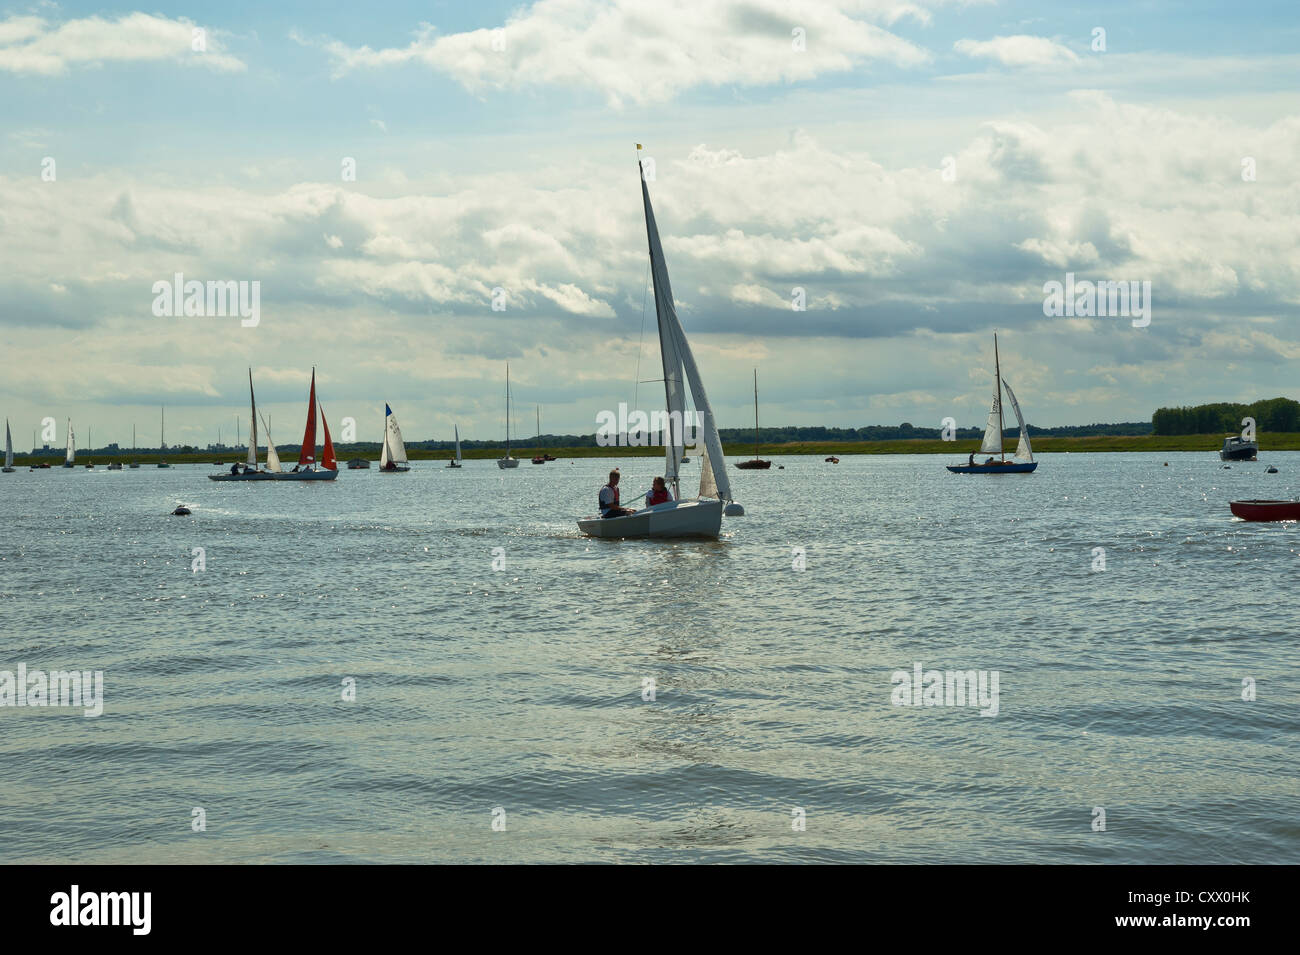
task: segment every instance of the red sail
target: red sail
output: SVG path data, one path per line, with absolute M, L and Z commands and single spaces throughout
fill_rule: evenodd
M 322 458 L 322 467 L 327 470 L 334 471 L 338 471 L 338 466 L 326 418 L 322 406 L 321 409 L 321 422 L 324 434 L 324 442 Z
M 316 408 L 315 375 L 313 367 L 310 390 L 308 413 L 306 427 L 300 452 L 298 465 L 302 467 L 315 463 L 316 425 Z

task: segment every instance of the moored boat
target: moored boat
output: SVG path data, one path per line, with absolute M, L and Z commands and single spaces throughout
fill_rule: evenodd
M 1230 501 L 1230 508 L 1233 515 L 1245 521 L 1263 522 L 1270 521 L 1300 521 L 1300 501 L 1259 500 Z
M 5 473 L 14 473 L 12 443 L 9 422 L 6 417 L 5 454 L 3 468 L 0 468 L 0 472 Z
M 506 438 L 505 447 L 506 453 L 504 457 L 497 460 L 498 467 L 502 469 L 509 469 L 518 468 L 519 460 L 512 457 L 510 451 L 510 402 L 509 369 L 507 362 L 506 371 Z
M 1256 440 L 1250 439 L 1237 435 L 1230 435 L 1225 437 L 1224 443 L 1219 455 L 1222 461 L 1257 461 L 1258 444 Z
M 360 458 L 349 459 L 347 463 L 347 468 L 351 470 L 360 469 L 370 469 L 370 463 L 368 459 Z
M 736 463 L 736 467 L 740 469 L 770 469 L 772 461 L 759 459 L 759 425 L 756 369 L 754 369 L 754 394 L 755 416 L 755 453 L 754 458 Z

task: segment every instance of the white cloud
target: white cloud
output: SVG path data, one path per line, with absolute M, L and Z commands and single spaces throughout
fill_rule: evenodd
M 0 70 L 18 74 L 59 75 L 71 67 L 116 62 L 170 61 L 201 66 L 223 71 L 245 70 L 245 63 L 224 51 L 220 41 L 210 29 L 200 27 L 186 19 L 172 19 L 135 11 L 112 20 L 96 16 L 55 23 L 39 17 L 11 17 L 0 22 Z M 201 51 L 195 51 L 195 30 L 203 30 Z
M 954 44 L 954 49 L 971 57 L 993 60 L 1005 66 L 1018 67 L 1047 67 L 1073 64 L 1079 60 L 1078 56 L 1062 44 L 1049 38 L 1023 35 L 999 36 L 987 41 L 961 39 Z
M 876 24 L 890 25 L 905 16 L 928 23 L 929 13 L 916 5 L 878 0 L 709 0 L 662 0 L 649 6 L 641 0 L 539 0 L 497 28 L 439 36 L 431 25 L 424 25 L 409 46 L 398 48 L 351 47 L 336 40 L 319 41 L 335 61 L 336 73 L 417 63 L 448 75 L 472 91 L 558 86 L 598 90 L 612 104 L 662 102 L 689 88 L 731 85 L 754 86 L 810 80 L 825 74 L 850 71 L 875 62 L 907 67 L 929 62 L 930 53 Z M 803 49 L 796 49 L 794 30 L 802 30 Z

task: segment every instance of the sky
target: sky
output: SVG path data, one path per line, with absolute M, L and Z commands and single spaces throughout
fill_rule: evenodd
M 992 388 L 995 329 L 1004 373 L 1033 425 L 1148 420 L 1156 407 L 1298 394 L 1300 381 L 1300 9 L 1292 2 L 894 2 L 890 0 L 541 0 L 531 3 L 274 4 L 228 1 L 130 7 L 48 2 L 0 6 L 0 406 L 19 443 L 46 418 L 92 431 L 92 443 L 153 444 L 164 404 L 168 444 L 206 444 L 248 429 L 247 368 L 278 443 L 299 441 L 311 368 L 336 440 L 350 417 L 358 440 L 379 441 L 387 401 L 409 440 L 504 437 L 504 374 L 509 361 L 517 431 L 561 433 L 592 433 L 600 410 L 663 405 L 635 144 L 654 165 L 650 186 L 678 308 L 721 427 L 749 425 L 756 368 L 764 425 L 982 424 Z M 1045 284 L 1081 280 L 1150 283 L 1150 318 L 1045 315 Z M 257 324 L 229 315 L 158 315 L 156 283 L 183 280 L 259 283 Z

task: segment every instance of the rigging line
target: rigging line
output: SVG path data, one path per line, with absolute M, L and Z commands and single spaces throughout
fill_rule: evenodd
M 636 374 L 634 380 L 634 400 L 632 404 L 633 409 L 638 408 L 639 392 L 639 366 L 643 344 L 646 307 L 651 264 L 647 255 L 646 268 L 646 275 L 643 285 L 643 306 L 641 320 L 641 327 L 639 336 L 636 369 Z

